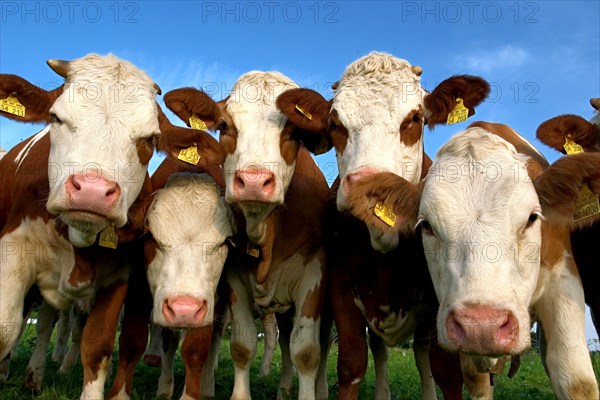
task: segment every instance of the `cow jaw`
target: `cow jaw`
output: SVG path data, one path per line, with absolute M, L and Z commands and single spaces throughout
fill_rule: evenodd
M 450 350 L 489 356 L 520 353 L 530 345 L 530 320 L 528 310 L 532 302 L 540 268 L 541 220 L 529 217 L 541 211 L 535 190 L 527 175 L 526 160 L 507 142 L 478 128 L 471 128 L 464 133 L 458 134 L 441 149 L 427 178 L 422 196 L 419 214 L 426 224 L 423 228 L 423 244 L 431 276 L 440 305 L 437 320 L 440 344 Z

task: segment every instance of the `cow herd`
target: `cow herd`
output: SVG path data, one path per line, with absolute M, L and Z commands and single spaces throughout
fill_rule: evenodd
M 326 364 L 334 325 L 337 336 L 338 399 L 357 399 L 359 386 L 365 375 L 369 348 L 375 362 L 376 399 L 390 399 L 386 367 L 388 347 L 412 339 L 423 399 L 436 398 L 436 384 L 446 399 L 462 399 L 463 385 L 474 399 L 493 398 L 493 377 L 509 359 L 515 374 L 519 355 L 530 347 L 532 322 L 541 324 L 541 357 L 557 398 L 599 398 L 598 386 L 584 335 L 584 305 L 589 303 L 595 323 L 600 319 L 600 295 L 594 283 L 599 279 L 595 247 L 600 239 L 600 99 L 591 99 L 597 115 L 590 121 L 566 114 L 540 124 L 537 139 L 566 155 L 550 165 L 536 148 L 507 125 L 476 121 L 444 143 L 433 160 L 424 152 L 424 128 L 465 121 L 486 98 L 491 87 L 483 78 L 467 75 L 450 76 L 429 92 L 419 84 L 423 69 L 386 53 L 372 52 L 349 65 L 334 86 L 330 101 L 277 72 L 251 71 L 241 76 L 225 99 L 215 99 L 192 87 L 175 89 L 163 95 L 166 106 L 189 127 L 174 126 L 156 101 L 162 90 L 144 71 L 114 56 L 89 55 L 73 61 L 48 60 L 49 67 L 64 79 L 64 84 L 48 92 L 15 75 L 0 74 L 0 115 L 11 120 L 47 124 L 43 130 L 14 147 L 0 159 L 0 246 L 0 381 L 7 377 L 11 351 L 17 344 L 28 314 L 39 303 L 38 340 L 27 371 L 26 386 L 41 391 L 45 354 L 56 314 L 61 315 L 54 357 L 68 370 L 78 355 L 65 354 L 63 341 L 72 328 L 83 369 L 81 399 L 103 399 L 119 324 L 119 359 L 108 398 L 127 399 L 133 394 L 135 366 L 146 350 L 150 325 L 164 352 L 158 360 L 149 350 L 144 360 L 163 364 L 157 395 L 173 397 L 173 359 L 182 331 L 185 384 L 181 399 L 214 398 L 217 352 L 225 326 L 231 325 L 230 352 L 235 371 L 231 399 L 251 399 L 250 367 L 256 354 L 257 318 L 262 319 L 269 345 L 261 371 L 266 372 L 277 336 L 283 357 L 278 398 L 290 397 L 293 367 L 297 371 L 299 399 L 328 399 Z M 340 174 L 330 189 L 312 155 L 334 149 Z M 150 178 L 147 167 L 155 150 L 167 156 Z M 206 130 L 220 134 L 216 141 Z

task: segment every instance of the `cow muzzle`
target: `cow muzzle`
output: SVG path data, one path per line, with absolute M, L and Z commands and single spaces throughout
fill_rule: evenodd
M 175 328 L 193 328 L 200 327 L 206 324 L 208 312 L 208 303 L 206 299 L 189 296 L 178 296 L 180 297 L 169 298 L 165 299 L 162 305 L 162 314 L 168 327 Z

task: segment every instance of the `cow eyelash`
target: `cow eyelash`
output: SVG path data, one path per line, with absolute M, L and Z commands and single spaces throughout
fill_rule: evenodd
M 420 219 L 418 223 L 418 225 L 420 228 L 422 233 L 427 235 L 434 236 L 434 234 L 433 229 L 428 221 L 424 219 Z
M 421 122 L 421 116 L 419 114 L 415 114 L 412 118 L 412 120 L 414 123 L 418 123 Z
M 525 229 L 529 228 L 531 226 L 537 221 L 540 216 L 538 213 L 531 213 L 525 226 Z
M 50 113 L 50 122 L 52 123 L 61 124 L 63 123 L 61 119 L 57 117 L 57 115 L 53 113 Z
M 216 129 L 222 134 L 227 134 L 227 133 L 229 130 L 228 124 L 224 121 L 222 121 L 217 127 Z

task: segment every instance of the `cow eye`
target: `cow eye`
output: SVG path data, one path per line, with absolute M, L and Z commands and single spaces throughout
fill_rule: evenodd
M 540 216 L 536 213 L 531 213 L 526 224 L 526 229 L 528 228 L 536 222 L 539 217 Z
M 421 122 L 421 118 L 419 114 L 418 113 L 416 114 L 412 117 L 412 121 L 415 123 L 419 123 Z
M 227 123 L 223 121 L 217 126 L 217 130 L 221 133 L 220 134 L 224 135 L 228 134 L 229 130 L 229 127 Z
M 56 114 L 52 113 L 50 113 L 50 119 L 51 123 L 56 124 L 62 124 L 62 120 L 59 118 L 58 118 Z
M 433 230 L 430 224 L 427 220 L 423 219 L 422 218 L 419 222 L 419 225 L 423 234 L 431 236 L 434 236 Z
M 148 147 L 153 149 L 156 147 L 157 139 L 157 135 L 153 135 L 151 136 L 143 139 Z

